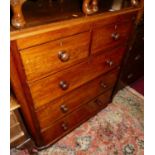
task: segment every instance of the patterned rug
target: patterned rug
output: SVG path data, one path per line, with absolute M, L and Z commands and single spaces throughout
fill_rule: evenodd
M 119 91 L 115 96 L 112 103 L 106 108 L 97 114 L 97 115 L 86 122 L 69 134 L 60 140 L 55 144 L 49 148 L 38 152 L 35 154 L 42 155 L 143 155 L 144 153 L 144 118 L 143 120 L 144 114 L 144 102 L 143 97 L 141 97 L 126 87 L 125 89 Z M 11 151 L 11 155 L 29 155 L 28 150 L 19 150 L 13 149 Z

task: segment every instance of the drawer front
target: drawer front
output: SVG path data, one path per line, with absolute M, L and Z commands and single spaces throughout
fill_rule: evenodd
M 107 105 L 110 100 L 111 95 L 112 91 L 110 90 L 100 96 L 94 99 L 94 100 L 87 104 L 81 107 L 77 110 L 72 113 L 66 117 L 62 119 L 61 119 L 54 124 L 50 127 L 42 132 L 42 134 L 44 141 L 45 144 L 48 144 L 55 140 L 56 140 L 63 136 L 70 131 L 76 127 L 80 125 L 80 123 L 81 123 L 89 118 L 98 111 L 107 106 Z
M 128 38 L 128 36 L 132 26 L 132 23 L 130 22 L 126 22 L 128 23 L 121 23 L 109 25 L 105 26 L 101 28 L 95 29 L 93 31 L 92 41 L 91 52 L 92 53 L 94 54 L 102 51 L 109 48 L 120 45 L 125 45 Z
M 50 103 L 38 109 L 36 113 L 37 113 L 38 119 L 39 120 L 41 129 L 48 127 L 48 126 L 61 117 L 62 117 L 76 109 L 78 107 L 88 102 L 100 94 L 104 91 L 108 89 L 113 87 L 116 81 L 118 73 L 118 70 L 115 70 L 105 75 L 103 75 L 93 80 L 73 91 L 58 99 L 57 99 Z
M 87 57 L 89 53 L 89 43 L 90 35 L 89 31 L 84 33 L 80 34 L 70 37 L 67 38 L 54 41 L 41 45 L 30 48 L 20 51 L 20 53 L 22 60 L 24 68 L 27 78 L 27 80 L 33 80 L 42 77 L 46 76 L 49 74 L 62 70 L 67 67 Z
M 124 52 L 124 48 L 119 48 L 112 51 L 90 58 L 90 60 L 79 64 L 70 68 L 65 70 L 66 71 L 56 73 L 52 76 L 47 77 L 29 84 L 30 89 L 35 106 L 36 104 L 42 105 L 48 103 L 54 99 L 55 99 L 78 87 L 91 80 L 109 71 L 113 69 L 119 65 L 122 59 Z
M 107 16 L 107 18 L 101 19 L 94 22 L 96 23 L 93 23 L 93 28 L 101 28 L 106 25 L 116 24 L 117 23 L 121 23 L 134 22 L 136 18 L 137 14 L 137 11 L 135 11 L 135 12 L 122 14 L 122 12 L 120 15 L 110 16 L 112 17 Z
M 53 25 L 48 27 L 47 25 L 43 31 L 42 29 L 40 34 L 35 34 L 35 32 L 31 33 L 30 36 L 27 37 L 27 33 L 29 34 L 29 32 L 27 32 L 24 37 L 21 38 L 17 40 L 17 45 L 19 50 L 23 49 L 38 45 L 51 41 L 55 40 L 69 36 L 70 36 L 83 32 L 89 31 L 90 27 L 90 22 L 84 23 L 75 22 L 73 25 L 73 23 L 69 25 L 68 22 L 65 23 L 64 25 L 64 21 L 61 25 L 61 23 L 57 24 L 53 24 Z M 38 32 L 38 30 L 36 27 L 36 32 Z M 44 32 L 47 31 L 49 32 Z

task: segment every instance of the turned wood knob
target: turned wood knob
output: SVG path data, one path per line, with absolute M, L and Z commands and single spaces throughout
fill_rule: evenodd
M 126 77 L 129 79 L 131 79 L 133 76 L 133 74 L 131 73 Z
M 111 35 L 114 40 L 118 40 L 120 38 L 120 34 L 118 33 L 112 33 L 112 35 Z
M 104 104 L 103 103 L 100 99 L 96 99 L 95 102 L 96 104 L 100 106 Z
M 113 66 L 114 62 L 111 60 L 107 60 L 106 62 L 110 67 Z
M 67 106 L 63 104 L 63 105 L 60 106 L 61 111 L 64 113 L 68 112 L 68 107 Z
M 100 84 L 100 85 L 102 88 L 106 88 L 107 86 L 102 80 Z
M 70 58 L 70 54 L 65 51 L 59 51 L 58 54 L 58 58 L 63 62 L 67 62 Z
M 141 55 L 139 54 L 136 56 L 135 56 L 134 60 L 136 61 L 140 59 L 141 57 Z
M 69 85 L 67 82 L 62 80 L 63 81 L 60 81 L 59 85 L 62 90 L 64 90 L 68 89 Z
M 68 125 L 66 123 L 62 123 L 61 127 L 62 127 L 64 131 L 68 130 Z

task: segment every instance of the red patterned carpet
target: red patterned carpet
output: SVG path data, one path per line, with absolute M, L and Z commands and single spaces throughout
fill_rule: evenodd
M 86 122 L 65 137 L 49 148 L 45 150 L 35 153 L 41 155 L 144 155 L 144 137 L 143 133 L 144 127 L 143 129 L 144 124 L 143 120 L 144 108 L 143 104 L 144 102 L 143 97 L 136 95 L 132 92 L 127 89 L 122 89 L 124 90 L 119 91 L 114 98 L 113 102 L 106 108 L 97 114 L 97 115 Z M 29 154 L 27 150 L 16 150 L 11 150 L 11 155 L 27 155 Z

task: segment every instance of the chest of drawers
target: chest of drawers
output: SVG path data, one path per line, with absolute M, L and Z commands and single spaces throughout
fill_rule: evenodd
M 120 68 L 125 52 L 126 46 L 134 25 L 138 11 L 136 8 L 118 12 L 105 14 L 101 14 L 82 18 L 45 25 L 38 27 L 13 33 L 11 40 L 11 82 L 13 89 L 20 104 L 26 124 L 37 146 L 40 147 L 47 146 L 53 143 L 82 123 L 94 115 L 99 111 L 107 106 L 111 102 L 113 90 L 116 83 Z

